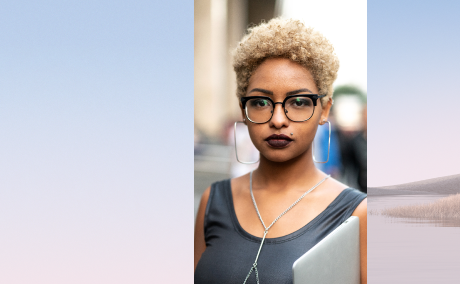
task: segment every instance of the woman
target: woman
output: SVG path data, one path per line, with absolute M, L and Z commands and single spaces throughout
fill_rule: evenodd
M 351 215 L 359 217 L 360 223 L 361 283 L 367 283 L 367 238 L 367 200 L 365 195 L 331 178 L 316 168 L 312 154 L 312 145 L 318 125 L 326 124 L 332 103 L 333 83 L 337 75 L 338 61 L 329 42 L 320 34 L 294 20 L 273 19 L 269 22 L 250 29 L 248 34 L 242 39 L 234 53 L 234 69 L 237 75 L 237 92 L 243 117 L 252 141 L 260 153 L 260 165 L 255 171 L 237 178 L 215 183 L 204 192 L 197 215 L 195 233 L 195 283 L 292 283 L 292 263 L 338 226 Z

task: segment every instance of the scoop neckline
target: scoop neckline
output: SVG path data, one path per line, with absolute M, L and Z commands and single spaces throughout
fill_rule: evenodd
M 265 238 L 265 243 L 270 244 L 280 243 L 289 241 L 297 238 L 301 236 L 311 229 L 315 224 L 321 221 L 321 220 L 331 208 L 343 198 L 344 194 L 352 188 L 346 188 L 339 193 L 339 194 L 324 210 L 309 222 L 302 227 L 295 231 L 286 235 L 274 238 Z M 231 179 L 227 179 L 227 204 L 229 208 L 230 214 L 234 227 L 239 234 L 244 238 L 251 241 L 261 243 L 262 238 L 253 235 L 246 231 L 240 224 L 236 214 L 234 206 L 233 199 L 231 184 Z

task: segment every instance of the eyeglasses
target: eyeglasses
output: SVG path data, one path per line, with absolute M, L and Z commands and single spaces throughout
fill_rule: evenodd
M 271 98 L 263 96 L 256 96 L 242 97 L 241 102 L 247 118 L 250 121 L 257 124 L 262 124 L 270 121 L 273 115 L 275 106 L 277 104 L 281 104 L 288 119 L 295 122 L 301 122 L 309 120 L 313 116 L 315 107 L 316 107 L 318 98 L 326 97 L 325 95 L 309 94 L 298 94 L 296 95 L 287 96 L 282 102 L 274 102 Z

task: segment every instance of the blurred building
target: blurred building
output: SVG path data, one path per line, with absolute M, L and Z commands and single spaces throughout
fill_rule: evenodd
M 221 142 L 225 140 L 225 126 L 229 120 L 242 120 L 236 96 L 236 80 L 232 65 L 232 59 L 231 52 L 245 33 L 248 26 L 259 24 L 262 21 L 268 21 L 279 14 L 281 1 L 269 0 L 195 0 L 194 21 L 194 66 L 195 126 L 195 131 L 199 137 Z

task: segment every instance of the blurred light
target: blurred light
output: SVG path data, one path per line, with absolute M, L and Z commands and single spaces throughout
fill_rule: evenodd
M 359 97 L 355 95 L 345 95 L 338 98 L 334 101 L 334 112 L 338 126 L 346 131 L 356 131 L 362 129 L 362 114 L 363 106 Z

